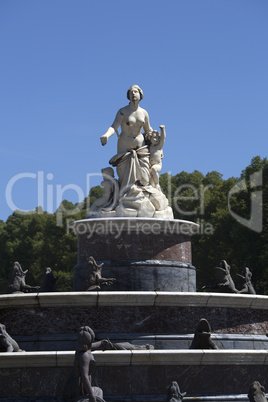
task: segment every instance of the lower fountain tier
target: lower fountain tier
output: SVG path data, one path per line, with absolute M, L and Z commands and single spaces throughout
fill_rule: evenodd
M 183 350 L 179 351 L 168 350 L 164 351 L 115 351 L 93 352 L 97 365 L 97 381 L 104 393 L 104 398 L 107 402 L 148 401 L 164 401 L 167 385 L 176 379 L 182 392 L 187 392 L 186 400 L 198 400 L 197 396 L 203 395 L 202 400 L 211 400 L 204 396 L 215 395 L 214 402 L 221 396 L 221 401 L 230 401 L 234 394 L 246 394 L 252 382 L 257 379 L 265 386 L 267 386 L 268 371 L 268 351 L 234 350 Z M 74 352 L 73 352 L 5 353 L 0 354 L 0 399 L 7 397 L 12 401 L 22 402 L 24 397 L 28 397 L 31 402 L 40 400 L 40 396 L 45 397 L 54 397 L 54 401 L 64 401 L 56 397 L 61 397 L 66 379 L 69 375 L 74 362 Z
M 63 292 L 61 293 L 42 293 L 6 295 L 0 295 L 0 322 L 5 324 L 8 332 L 13 337 L 46 334 L 50 336 L 54 334 L 75 334 L 81 325 L 89 325 L 94 329 L 97 335 L 131 333 L 138 337 L 146 331 L 151 336 L 162 333 L 165 337 L 193 333 L 200 318 L 204 317 L 210 322 L 214 336 L 219 334 L 256 335 L 265 335 L 268 330 L 268 296 L 207 293 L 143 292 Z M 257 380 L 268 389 L 268 350 L 239 349 L 211 350 L 173 350 L 157 349 L 155 350 L 97 351 L 93 353 L 97 363 L 97 382 L 103 390 L 105 402 L 119 402 L 138 401 L 159 402 L 165 400 L 166 388 L 173 380 L 178 382 L 182 392 L 188 392 L 185 401 L 201 400 L 229 402 L 234 400 L 245 401 L 245 397 L 252 382 Z M 64 384 L 73 364 L 74 351 L 54 351 L 46 352 L 0 353 L 0 394 L 1 402 L 63 402 L 62 395 Z M 214 395 L 214 399 L 209 398 L 208 395 Z
M 102 271 L 102 276 L 117 279 L 111 286 L 102 289 L 114 291 L 182 291 L 187 292 L 196 290 L 196 274 L 195 269 L 192 265 L 191 248 L 191 235 L 198 231 L 199 225 L 189 221 L 140 218 L 113 218 L 109 219 L 100 218 L 96 219 L 86 219 L 74 222 L 72 227 L 78 238 L 78 263 L 74 270 L 74 290 L 80 291 L 84 290 L 84 280 L 88 277 L 87 260 L 91 255 L 98 263 L 105 262 Z
M 78 328 L 83 325 L 90 325 L 96 333 L 120 333 L 180 335 L 194 333 L 198 322 L 202 318 L 206 318 L 211 325 L 212 333 L 227 334 L 240 334 L 265 335 L 268 331 L 268 296 L 209 293 L 176 292 L 57 292 L 43 293 L 4 295 L 0 295 L 0 322 L 6 325 L 7 331 L 14 336 L 28 336 L 44 334 L 72 334 L 77 333 Z

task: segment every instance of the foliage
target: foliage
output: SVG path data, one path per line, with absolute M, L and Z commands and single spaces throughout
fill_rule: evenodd
M 24 213 L 14 212 L 0 228 L 0 243 L 1 265 L 0 269 L 1 279 L 1 292 L 4 292 L 7 282 L 11 276 L 11 268 L 14 261 L 19 261 L 22 266 L 23 270 L 28 269 L 29 271 L 26 277 L 26 283 L 35 286 L 41 285 L 46 266 L 53 270 L 54 275 L 59 277 L 57 284 L 57 290 L 61 291 L 72 288 L 72 271 L 73 267 L 76 263 L 76 238 L 72 231 L 67 231 L 66 226 L 69 220 L 69 215 L 64 215 L 62 219 L 62 225 L 56 226 L 57 214 L 50 214 L 36 209 L 35 213 Z
M 268 178 L 268 159 L 257 157 L 253 158 L 251 164 L 242 171 L 240 178 L 231 177 L 225 181 L 219 172 L 210 172 L 205 175 L 198 171 L 188 173 L 183 171 L 174 176 L 163 174 L 160 178 L 160 184 L 163 191 L 167 196 L 173 209 L 175 218 L 194 221 L 200 224 L 200 230 L 192 239 L 193 264 L 197 269 L 197 279 L 198 291 L 202 286 L 212 284 L 214 277 L 214 267 L 224 258 L 231 266 L 233 279 L 247 265 L 253 273 L 253 283 L 258 293 L 263 294 L 268 294 Z M 75 205 L 65 199 L 54 214 L 49 214 L 38 207 L 35 211 L 24 213 L 16 211 L 8 218 L 6 222 L 0 221 L 0 292 L 3 293 L 11 275 L 10 269 L 14 261 L 19 261 L 23 269 L 29 269 L 26 279 L 27 283 L 33 286 L 41 285 L 46 266 L 52 268 L 54 275 L 58 277 L 57 286 L 57 291 L 69 291 L 73 289 L 73 268 L 76 263 L 76 237 L 68 226 L 71 221 L 85 218 L 87 210 L 92 203 L 103 194 L 103 187 L 97 186 L 91 189 L 89 194 L 82 203 Z M 252 230 L 252 226 L 247 227 L 234 218 L 234 213 L 249 221 L 252 213 L 251 205 L 257 190 L 261 196 L 262 203 L 258 203 L 258 216 L 262 218 L 262 227 L 260 231 Z M 231 190 L 242 181 L 244 185 L 243 189 L 229 197 Z M 261 183 L 255 180 L 254 173 L 261 172 Z
M 161 187 L 171 202 L 175 218 L 190 220 L 200 224 L 200 232 L 192 237 L 192 242 L 193 265 L 197 268 L 197 289 L 201 290 L 202 286 L 212 284 L 214 280 L 214 269 L 221 260 L 225 259 L 231 266 L 233 279 L 236 283 L 236 274 L 241 272 L 244 267 L 248 266 L 253 274 L 252 281 L 257 292 L 261 294 L 268 294 L 268 171 L 268 160 L 258 156 L 252 159 L 251 163 L 241 174 L 240 178 L 230 178 L 225 181 L 220 173 L 213 171 L 204 176 L 198 170 L 191 173 L 182 172 L 173 177 L 166 174 L 161 176 L 160 181 Z M 259 233 L 240 223 L 230 212 L 233 212 L 249 221 L 252 213 L 251 208 L 256 191 L 261 191 L 261 200 L 258 205 L 257 216 L 261 219 L 262 214 L 262 227 Z M 231 190 L 243 180 L 246 188 L 228 198 Z M 260 172 L 262 183 L 261 187 L 255 181 L 254 174 Z

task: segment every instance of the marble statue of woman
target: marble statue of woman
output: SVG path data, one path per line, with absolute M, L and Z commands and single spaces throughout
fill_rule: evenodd
M 110 161 L 111 165 L 116 166 L 120 185 L 120 195 L 126 193 L 133 184 L 137 183 L 144 186 L 148 185 L 150 176 L 149 167 L 149 150 L 146 144 L 144 135 L 149 134 L 152 130 L 149 123 L 149 117 L 147 111 L 143 109 L 139 106 L 139 102 L 143 99 L 143 93 L 141 89 L 138 85 L 132 85 L 127 92 L 127 98 L 131 101 L 128 105 L 120 109 L 117 113 L 113 124 L 101 138 L 102 145 L 106 144 L 108 140 L 118 129 L 121 125 L 121 132 L 118 136 L 117 153 Z
M 165 137 L 164 126 L 161 126 L 161 137 L 153 143 L 152 135 L 153 131 L 150 125 L 147 111 L 138 105 L 143 98 L 143 90 L 137 85 L 132 85 L 127 92 L 127 97 L 130 101 L 128 105 L 120 109 L 117 113 L 114 122 L 100 138 L 102 145 L 106 145 L 110 137 L 116 133 L 118 137 L 117 150 L 117 154 L 110 159 L 109 163 L 116 168 L 119 185 L 119 192 L 117 205 L 112 202 L 112 208 L 109 209 L 109 216 L 120 216 L 173 218 L 173 214 L 171 209 L 168 205 L 168 200 L 162 192 L 159 185 L 159 176 L 162 166 L 162 148 L 164 144 Z M 105 212 L 102 207 L 99 211 L 102 217 Z M 120 135 L 118 132 L 119 127 L 121 127 Z M 88 217 L 93 213 L 92 208 Z

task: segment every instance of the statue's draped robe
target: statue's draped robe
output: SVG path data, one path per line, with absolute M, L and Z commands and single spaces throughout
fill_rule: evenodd
M 120 198 L 129 191 L 133 185 L 138 184 L 142 186 L 148 186 L 150 177 L 149 150 L 146 145 L 137 149 L 133 149 L 128 151 L 117 154 L 111 158 L 109 162 L 112 166 L 117 167 L 117 172 L 119 177 L 120 187 Z

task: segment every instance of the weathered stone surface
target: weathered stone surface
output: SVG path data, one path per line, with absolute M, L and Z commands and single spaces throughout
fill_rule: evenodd
M 0 398 L 7 397 L 31 397 L 60 396 L 62 396 L 63 379 L 71 369 L 65 368 L 20 368 L 22 369 L 15 368 L 13 369 L 0 369 Z
M 180 221 L 176 220 L 164 221 L 153 219 L 122 219 L 119 218 L 107 220 L 89 220 L 77 221 L 74 226 L 76 232 L 78 236 L 78 263 L 87 261 L 88 256 L 92 255 L 96 261 L 105 260 L 159 260 L 178 261 L 191 263 L 191 245 L 190 236 L 192 231 L 196 230 L 197 225 L 191 222 Z
M 181 389 L 187 392 L 187 398 L 192 396 L 203 395 L 222 395 L 247 394 L 249 386 L 252 382 L 252 378 L 263 378 L 262 384 L 267 388 L 268 368 L 267 364 L 259 366 L 253 365 L 246 366 L 234 365 L 232 366 L 227 364 L 218 366 L 208 365 L 187 366 L 179 364 L 175 366 L 117 366 L 110 367 L 106 366 L 98 367 L 98 385 L 102 388 L 107 401 L 119 395 L 132 396 L 132 400 L 135 400 L 135 396 L 142 395 L 146 396 L 155 395 L 164 395 L 168 384 L 176 377 Z M 16 398 L 21 397 L 20 401 L 25 397 L 38 398 L 52 396 L 59 397 L 62 395 L 65 378 L 70 372 L 70 368 L 27 368 L 15 369 L 0 369 L 0 398 Z M 116 399 L 119 400 L 124 401 L 124 399 Z
M 205 317 L 209 322 L 213 323 L 213 333 L 238 334 L 252 334 L 265 335 L 268 331 L 268 324 L 267 311 L 255 309 L 250 310 L 238 308 L 192 307 L 188 306 L 182 307 L 156 306 L 105 306 L 89 306 L 68 308 L 64 307 L 28 309 L 4 309 L 0 310 L 0 322 L 4 321 L 13 337 L 16 339 L 16 335 L 53 334 L 61 333 L 72 334 L 76 332 L 78 326 L 89 324 L 94 328 L 96 333 L 119 332 L 143 333 L 184 334 L 194 333 L 196 324 L 201 318 Z

